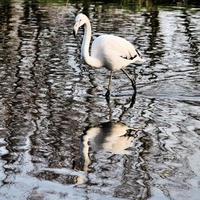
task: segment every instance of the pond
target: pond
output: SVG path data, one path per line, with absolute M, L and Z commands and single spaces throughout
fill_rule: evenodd
M 181 200 L 198 200 L 200 195 L 200 74 L 200 8 L 198 4 L 179 3 L 175 4 L 154 4 L 150 1 L 114 1 L 107 3 L 100 1 L 40 1 L 15 0 L 0 2 L 0 200 L 43 200 L 82 199 L 101 200 L 139 199 L 164 200 L 172 199 Z M 127 71 L 132 75 L 136 74 L 137 94 L 135 104 L 131 106 L 132 87 L 129 80 L 120 71 L 114 73 L 110 104 L 106 102 L 105 95 L 109 77 L 109 72 L 103 68 L 96 70 L 85 64 L 80 57 L 80 45 L 82 32 L 79 33 L 79 39 L 75 39 L 72 33 L 75 15 L 81 11 L 88 15 L 92 23 L 93 38 L 104 33 L 113 34 L 123 37 L 135 45 L 143 55 L 145 62 L 141 65 L 128 66 Z

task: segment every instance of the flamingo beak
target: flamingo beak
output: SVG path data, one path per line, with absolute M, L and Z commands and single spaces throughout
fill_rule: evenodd
M 76 37 L 78 32 L 78 28 L 79 28 L 77 24 L 75 24 L 73 30 L 73 34 L 76 39 Z
M 73 32 L 73 33 L 75 39 L 77 34 L 74 29 Z

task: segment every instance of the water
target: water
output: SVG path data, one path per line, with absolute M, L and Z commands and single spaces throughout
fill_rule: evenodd
M 115 3 L 105 4 L 100 1 L 92 3 L 70 2 L 48 3 L 35 3 L 31 1 L 13 1 L 0 1 L 0 180 L 0 199 L 4 200 L 83 199 L 106 199 L 110 200 L 127 199 L 138 199 L 165 200 L 169 199 L 184 200 L 198 200 L 200 193 L 200 114 L 200 70 L 199 66 L 200 62 L 200 10 L 197 6 L 178 4 L 178 6 L 152 6 L 150 2 L 142 8 L 140 4 L 130 3 Z M 146 61 L 143 65 L 136 66 L 138 94 L 133 108 L 130 107 L 132 90 L 129 80 L 120 72 L 114 73 L 111 103 L 107 104 L 104 96 L 107 87 L 109 74 L 106 69 L 93 70 L 81 62 L 79 44 L 72 34 L 74 18 L 80 7 L 90 16 L 95 37 L 102 33 L 111 33 L 125 38 L 134 44 L 142 53 Z M 134 69 L 130 66 L 128 70 L 130 74 L 134 74 Z

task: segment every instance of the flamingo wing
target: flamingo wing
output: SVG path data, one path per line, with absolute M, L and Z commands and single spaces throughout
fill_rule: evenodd
M 126 66 L 132 62 L 132 60 L 137 57 L 141 58 L 139 54 L 134 47 L 130 42 L 120 37 L 111 35 L 102 35 L 95 39 L 92 45 L 91 51 L 91 55 L 95 57 L 100 60 L 108 68 L 109 68 L 113 70 L 117 70 L 121 68 Z

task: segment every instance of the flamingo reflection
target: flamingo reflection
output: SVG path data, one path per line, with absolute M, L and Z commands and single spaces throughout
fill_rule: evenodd
M 121 122 L 114 122 L 111 121 L 107 122 L 101 123 L 98 125 L 93 127 L 89 127 L 85 130 L 83 135 L 81 137 L 81 157 L 78 162 L 79 167 L 78 168 L 85 172 L 87 177 L 87 175 L 91 170 L 92 159 L 91 158 L 92 155 L 100 153 L 103 154 L 110 153 L 113 155 L 119 154 L 120 155 L 128 155 L 132 154 L 130 148 L 134 146 L 135 137 L 137 136 L 137 130 L 134 129 L 129 127 L 123 123 Z M 78 177 L 77 182 L 77 184 L 82 184 L 88 179 L 85 177 Z

